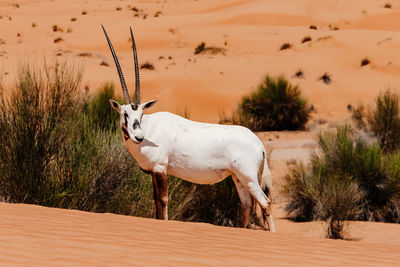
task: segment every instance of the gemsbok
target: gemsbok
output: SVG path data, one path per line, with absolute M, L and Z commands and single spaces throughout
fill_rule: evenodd
M 242 211 L 242 227 L 247 227 L 253 204 L 252 196 L 262 209 L 264 220 L 264 229 L 267 229 L 265 219 L 271 232 L 276 232 L 271 213 L 271 197 L 272 181 L 267 162 L 267 154 L 263 144 L 253 132 L 243 126 L 223 125 L 196 122 L 168 112 L 159 112 L 144 116 L 143 111 L 153 106 L 157 100 L 140 103 L 140 84 L 138 62 L 135 42 L 131 27 L 130 29 L 135 69 L 136 85 L 134 103 L 131 103 L 127 88 L 119 62 L 107 33 L 102 24 L 103 29 L 116 66 L 122 87 L 125 104 L 121 105 L 110 98 L 110 104 L 120 115 L 120 123 L 123 139 L 128 149 L 143 171 L 150 173 L 152 177 L 157 219 L 168 220 L 168 199 L 167 174 L 198 184 L 213 184 L 231 176 L 236 186 L 241 201 Z

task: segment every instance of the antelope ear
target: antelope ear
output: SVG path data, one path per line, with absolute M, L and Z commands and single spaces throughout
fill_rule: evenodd
M 113 108 L 118 112 L 120 113 L 121 112 L 121 108 L 120 104 L 116 101 L 112 99 L 109 100 L 109 101 L 112 107 Z
M 152 100 L 150 101 L 149 101 L 145 103 L 142 104 L 143 108 L 143 109 L 147 109 L 153 106 L 158 100 Z

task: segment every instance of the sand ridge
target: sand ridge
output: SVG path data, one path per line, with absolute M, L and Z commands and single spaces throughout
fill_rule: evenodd
M 108 214 L 97 214 L 73 210 L 66 210 L 22 204 L 10 204 L 0 203 L 0 265 L 19 266 L 23 265 L 36 266 L 50 265 L 109 266 L 131 265 L 136 266 L 154 266 L 158 265 L 173 266 L 218 266 L 222 265 L 243 266 L 253 265 L 258 266 L 289 266 L 293 265 L 322 266 L 335 266 L 339 265 L 348 266 L 396 266 L 400 258 L 400 245 L 390 245 L 369 243 L 356 241 L 341 241 L 304 237 L 295 234 L 269 233 L 269 232 L 213 226 L 208 224 L 158 220 Z

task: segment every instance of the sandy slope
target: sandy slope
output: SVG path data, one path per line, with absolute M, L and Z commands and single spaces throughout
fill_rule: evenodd
M 139 62 L 149 62 L 155 65 L 155 71 L 142 70 L 142 94 L 145 100 L 156 98 L 161 99 L 155 110 L 165 109 L 174 112 L 182 113 L 187 109 L 193 119 L 218 122 L 220 112 L 230 113 L 242 95 L 252 90 L 266 73 L 283 74 L 299 85 L 317 110 L 316 117 L 330 121 L 341 120 L 347 117 L 347 104 L 357 105 L 361 101 L 369 101 L 388 86 L 397 92 L 400 84 L 400 38 L 397 32 L 400 28 L 400 2 L 392 1 L 393 9 L 382 8 L 387 1 L 376 0 L 336 1 L 289 0 L 281 1 L 248 0 L 192 1 L 187 0 L 167 1 L 134 1 L 26 0 L 14 5 L 19 1 L 1 1 L 0 10 L 0 70 L 7 82 L 13 79 L 17 62 L 26 59 L 37 60 L 44 56 L 50 59 L 65 59 L 83 68 L 85 83 L 92 89 L 107 81 L 119 82 L 100 25 L 104 24 L 108 30 L 122 64 L 129 86 L 133 90 L 132 56 L 130 49 L 128 25 L 133 26 L 139 51 Z M 208 45 L 226 48 L 226 55 L 193 55 L 194 48 L 203 41 Z M 317 78 L 327 72 L 334 79 L 330 85 L 326 85 Z M 292 43 L 294 48 L 284 51 L 279 51 L 280 46 L 286 42 Z M 360 68 L 360 62 L 365 56 L 371 60 L 371 65 Z M 293 78 L 294 73 L 301 69 L 304 73 L 304 79 Z M 53 32 L 52 25 L 60 26 L 64 32 Z M 301 40 L 306 36 L 312 37 L 312 41 L 302 44 Z M 309 29 L 310 24 L 317 26 L 318 30 Z M 63 40 L 57 43 L 53 41 L 60 36 Z M 110 67 L 100 65 L 104 60 Z M 135 6 L 140 12 L 131 11 Z
M 309 238 L 291 234 L 273 233 L 260 231 L 219 227 L 206 224 L 171 221 L 166 222 L 148 219 L 108 214 L 96 214 L 70 210 L 54 209 L 30 205 L 0 203 L 0 265 L 56 266 L 60 265 L 65 266 L 77 265 L 82 266 L 118 266 L 122 265 L 155 266 L 163 265 L 174 266 L 279 266 L 305 265 L 310 266 L 360 266 L 397 266 L 400 259 L 400 245 L 391 245 Z

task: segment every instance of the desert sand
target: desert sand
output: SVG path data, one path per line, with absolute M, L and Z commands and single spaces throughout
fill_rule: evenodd
M 275 192 L 273 212 L 278 233 L 220 227 L 204 224 L 169 221 L 165 222 L 148 219 L 47 208 L 30 205 L 0 203 L 0 265 L 121 265 L 125 264 L 148 265 L 235 265 L 239 266 L 294 265 L 398 265 L 400 258 L 400 225 L 365 222 L 351 222 L 349 231 L 350 241 L 334 241 L 325 239 L 322 222 L 294 223 L 285 219 L 284 206 L 285 200 L 279 193 L 279 185 L 287 171 L 286 162 L 300 159 L 306 161 L 316 145 L 314 139 L 320 128 L 328 128 L 349 119 L 348 104 L 355 106 L 362 102 L 371 103 L 376 95 L 387 88 L 400 94 L 400 1 L 390 1 L 392 8 L 383 8 L 388 1 L 374 0 L 326 0 L 322 1 L 304 0 L 182 0 L 170 1 L 148 0 L 138 1 L 118 0 L 102 1 L 64 0 L 6 0 L 0 2 L 0 76 L 5 84 L 12 84 L 15 79 L 18 65 L 26 61 L 36 65 L 49 61 L 65 61 L 83 71 L 82 91 L 86 87 L 91 93 L 108 81 L 114 82 L 117 94 L 121 95 L 118 76 L 100 24 L 105 26 L 116 50 L 131 92 L 134 87 L 133 59 L 130 45 L 129 26 L 133 27 L 140 63 L 150 62 L 155 70 L 141 70 L 142 100 L 159 99 L 158 103 L 150 112 L 164 110 L 180 114 L 187 113 L 193 121 L 218 122 L 221 113 L 230 114 L 242 96 L 252 91 L 266 74 L 283 75 L 299 87 L 315 110 L 307 132 L 258 133 L 267 148 L 272 148 L 271 163 Z M 194 50 L 202 41 L 207 45 L 226 49 L 224 54 L 194 55 Z M 319 78 L 326 72 L 332 80 L 328 85 Z M 292 43 L 292 49 L 280 50 L 283 43 Z M 371 63 L 361 68 L 362 58 L 368 58 Z M 312 41 L 302 43 L 302 39 L 308 35 Z M 304 75 L 300 78 L 294 74 L 301 70 Z
M 123 265 L 152 266 L 277 266 L 339 266 L 397 266 L 400 259 L 400 245 L 345 241 L 341 241 L 307 237 L 296 234 L 279 233 L 214 226 L 208 224 L 171 221 L 158 221 L 154 219 L 139 218 L 109 214 L 97 214 L 85 212 L 41 207 L 33 205 L 0 203 L 0 265 L 5 266 L 41 266 L 45 265 L 58 266 L 119 266 Z

